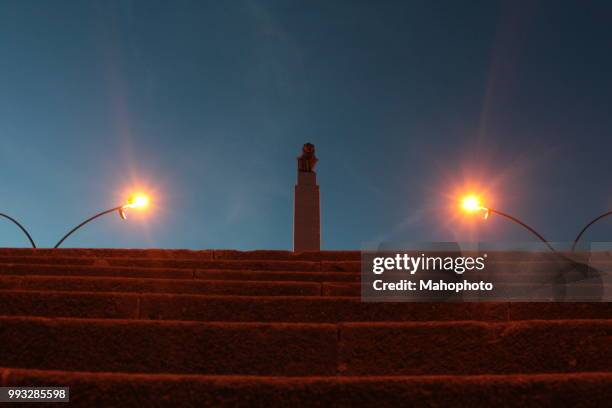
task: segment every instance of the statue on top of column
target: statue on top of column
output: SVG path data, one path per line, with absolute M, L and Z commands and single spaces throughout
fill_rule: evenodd
M 303 145 L 301 157 L 300 155 L 297 159 L 298 163 L 298 171 L 303 172 L 314 172 L 314 169 L 318 160 L 315 155 L 315 147 L 312 143 L 307 143 Z

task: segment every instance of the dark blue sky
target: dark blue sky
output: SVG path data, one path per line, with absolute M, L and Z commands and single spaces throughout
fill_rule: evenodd
M 377 1 L 144 1 L 0 1 L 0 210 L 22 220 L 42 247 L 51 246 L 71 227 L 97 211 L 117 205 L 131 185 L 153 190 L 154 209 L 122 221 L 115 215 L 96 221 L 70 238 L 64 246 L 289 249 L 292 241 L 292 190 L 295 179 L 295 159 L 304 141 L 317 145 L 324 248 L 358 248 L 365 242 L 382 239 L 431 240 L 532 240 L 523 231 L 499 218 L 466 220 L 448 213 L 456 192 L 468 184 L 486 192 L 494 206 L 524 219 L 553 240 L 571 240 L 586 220 L 612 207 L 611 159 L 612 147 L 612 40 L 609 2 Z M 28 243 L 11 224 L 0 224 L 0 246 L 24 246 Z M 606 221 L 589 232 L 589 240 L 611 240 L 612 225 Z

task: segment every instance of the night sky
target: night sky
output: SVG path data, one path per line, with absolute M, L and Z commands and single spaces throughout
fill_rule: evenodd
M 292 198 L 297 156 L 304 142 L 316 144 L 322 209 L 322 244 L 325 249 L 358 249 L 366 242 L 385 240 L 424 241 L 531 241 L 531 235 L 497 216 L 486 220 L 456 214 L 456 196 L 466 189 L 484 194 L 488 204 L 523 219 L 553 241 L 570 241 L 587 221 L 612 207 L 612 39 L 610 2 L 518 1 L 370 1 L 16 1 L 0 1 L 0 211 L 23 221 L 41 247 L 51 247 L 68 229 L 97 212 L 118 205 L 133 187 L 150 192 L 154 204 L 148 212 L 131 211 L 126 222 L 114 214 L 95 221 L 66 241 L 65 247 L 126 247 L 290 249 L 292 245 Z M 28 246 L 25 237 L 6 220 L 0 220 L 0 246 Z M 612 241 L 612 222 L 606 220 L 588 232 L 588 240 Z

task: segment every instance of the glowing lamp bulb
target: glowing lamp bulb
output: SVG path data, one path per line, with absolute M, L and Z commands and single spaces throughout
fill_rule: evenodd
M 469 195 L 469 196 L 464 197 L 462 201 L 462 206 L 463 210 L 469 213 L 473 213 L 482 210 L 486 210 L 481 204 L 479 199 L 478 197 L 473 195 Z
M 123 207 L 124 208 L 143 208 L 148 206 L 149 202 L 149 197 L 145 195 L 137 194 L 139 195 L 134 195 L 129 197 L 126 203 Z

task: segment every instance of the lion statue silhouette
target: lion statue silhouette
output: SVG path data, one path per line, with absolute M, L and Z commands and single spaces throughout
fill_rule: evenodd
M 298 163 L 298 171 L 303 172 L 314 172 L 314 169 L 318 160 L 315 155 L 315 147 L 312 143 L 307 143 L 303 145 L 301 157 L 300 155 L 297 159 Z

